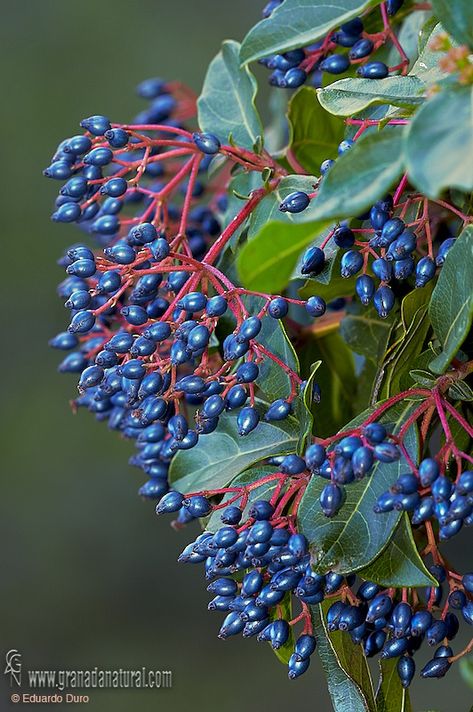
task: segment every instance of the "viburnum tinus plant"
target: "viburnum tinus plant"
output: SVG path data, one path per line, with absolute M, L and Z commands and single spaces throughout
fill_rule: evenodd
M 81 120 L 83 132 L 62 141 L 44 175 L 62 182 L 52 220 L 76 223 L 84 237 L 59 260 L 68 273 L 58 291 L 72 315 L 67 330 L 52 339 L 52 347 L 69 351 L 58 370 L 80 375 L 75 407 L 84 407 L 137 446 L 130 462 L 142 471 L 141 497 L 155 501 L 157 514 L 173 513 L 175 529 L 199 518 L 203 531 L 182 552 L 180 561 L 202 564 L 212 597 L 208 609 L 224 612 L 219 638 L 240 634 L 270 643 L 294 679 L 306 672 L 315 649 L 319 651 L 336 711 L 409 710 L 408 688 L 417 670 L 423 678 L 441 678 L 473 645 L 455 647 L 456 632 L 473 624 L 473 572 L 458 571 L 443 553 L 443 543 L 473 522 L 472 392 L 473 243 L 472 190 L 473 6 L 469 0 L 419 2 L 340 0 L 336 5 L 317 0 L 271 0 L 241 45 L 227 40 L 209 67 L 199 99 L 179 83 L 150 78 L 137 87 L 147 106 L 131 123 L 115 123 L 100 114 Z M 256 60 L 269 69 L 275 93 L 269 127 L 264 128 L 254 102 L 258 87 L 249 65 Z M 375 693 L 366 658 L 380 658 L 381 676 Z

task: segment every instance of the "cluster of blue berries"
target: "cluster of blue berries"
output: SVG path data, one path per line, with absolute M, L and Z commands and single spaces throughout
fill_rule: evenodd
M 442 541 L 449 539 L 458 533 L 464 525 L 473 525 L 473 471 L 464 469 L 453 482 L 446 474 L 441 472 L 438 462 L 433 458 L 427 457 L 420 462 L 417 472 L 409 472 L 401 475 L 388 492 L 382 494 L 378 500 L 375 511 L 380 512 L 387 512 L 395 509 L 409 511 L 413 525 L 418 525 L 428 520 L 437 520 L 439 527 L 438 537 Z
M 385 428 L 380 422 L 374 422 L 366 425 L 357 433 L 342 437 L 328 453 L 321 444 L 310 444 L 305 453 L 305 461 L 307 469 L 312 473 L 330 481 L 323 489 L 320 495 L 320 503 L 323 513 L 328 517 L 335 516 L 343 504 L 345 497 L 344 486 L 370 475 L 376 462 L 389 463 L 397 461 L 400 457 L 399 447 L 389 439 Z
M 87 133 L 66 138 L 59 145 L 43 175 L 64 182 L 60 190 L 51 219 L 58 222 L 75 223 L 85 231 L 92 234 L 101 246 L 113 244 L 123 230 L 144 222 L 161 223 L 177 231 L 182 218 L 183 200 L 186 194 L 187 182 L 183 179 L 171 202 L 163 198 L 167 184 L 173 176 L 173 161 L 187 157 L 184 148 L 197 146 L 203 155 L 198 168 L 198 176 L 192 186 L 192 196 L 197 202 L 206 196 L 205 176 L 211 160 L 220 147 L 219 142 L 211 152 L 203 134 L 192 134 L 186 131 L 179 117 L 183 112 L 178 90 L 172 91 L 166 83 L 159 79 L 149 79 L 138 86 L 138 94 L 151 102 L 149 108 L 139 114 L 131 125 L 112 124 L 107 116 L 97 115 L 85 119 L 80 123 Z M 219 212 L 205 204 L 194 208 L 186 217 L 186 239 L 192 256 L 198 260 L 205 254 L 209 245 L 220 232 Z M 137 231 L 128 240 L 133 248 L 153 241 Z M 128 248 L 127 255 L 132 256 Z
M 86 408 L 137 444 L 138 452 L 130 460 L 150 477 L 140 491 L 145 497 L 158 498 L 166 492 L 169 463 L 175 452 L 196 446 L 200 436 L 214 432 L 224 411 L 237 412 L 238 433 L 243 437 L 253 431 L 261 420 L 280 421 L 292 414 L 294 400 L 306 386 L 294 372 L 291 377 L 292 388 L 286 399 L 280 398 L 264 407 L 254 404 L 261 363 L 272 355 L 259 350 L 257 338 L 265 319 L 284 319 L 292 301 L 314 318 L 324 315 L 326 303 L 316 295 L 305 301 L 269 296 L 257 315 L 248 313 L 242 300 L 224 285 L 217 289 L 214 281 L 201 290 L 199 266 L 221 232 L 220 214 L 225 207 L 221 199 L 215 209 L 210 207 L 203 179 L 196 174 L 190 188 L 180 163 L 182 151 L 200 172 L 221 148 L 215 135 L 186 131 L 177 119 L 183 108 L 162 80 L 147 80 L 139 86 L 139 94 L 151 102 L 151 107 L 135 119 L 135 125 L 117 126 L 101 115 L 92 116 L 80 123 L 87 132 L 62 141 L 45 175 L 64 180 L 52 219 L 76 223 L 96 236 L 103 249 L 95 252 L 83 244 L 73 245 L 60 260 L 68 275 L 57 290 L 72 314 L 68 329 L 50 340 L 53 347 L 69 352 L 59 366 L 60 372 L 80 374 L 77 406 Z M 216 328 L 227 334 L 217 349 Z
M 367 581 L 361 584 L 351 602 L 337 601 L 328 609 L 327 622 L 330 631 L 341 630 L 349 633 L 354 644 L 361 644 L 367 657 L 378 655 L 385 659 L 397 658 L 397 670 L 402 686 L 407 688 L 413 679 L 416 667 L 414 655 L 424 641 L 431 647 L 437 646 L 433 656 L 423 667 L 420 674 L 424 678 L 439 678 L 444 676 L 451 666 L 451 659 L 454 654 L 450 644 L 459 631 L 459 618 L 451 609 L 460 610 L 465 623 L 473 626 L 473 574 L 469 573 L 457 578 L 449 588 L 447 601 L 437 618 L 432 609 L 440 609 L 444 595 L 443 585 L 446 581 L 448 573 L 443 565 L 435 564 L 429 569 L 440 585 L 425 589 L 425 603 L 410 604 L 405 600 L 396 601 L 391 591 L 383 591 L 377 584 Z
M 373 79 L 382 79 L 388 76 L 390 70 L 384 62 L 377 60 L 367 61 L 384 42 L 379 35 L 370 35 L 365 32 L 363 21 L 359 16 L 342 25 L 339 29 L 329 34 L 325 39 L 314 44 L 288 51 L 282 54 L 275 54 L 261 59 L 260 63 L 272 71 L 268 82 L 275 87 L 294 89 L 303 85 L 309 78 L 312 85 L 318 87 L 322 85 L 323 72 L 333 75 L 345 74 L 352 66 L 357 66 L 357 75 L 362 78 Z M 393 16 L 402 6 L 403 0 L 388 0 L 387 5 L 388 13 Z M 281 2 L 277 0 L 271 0 L 263 9 L 263 17 L 267 19 Z
M 206 580 L 211 581 L 207 589 L 215 596 L 208 605 L 208 609 L 227 613 L 219 632 L 219 638 L 224 639 L 237 634 L 269 642 L 275 650 L 287 644 L 291 634 L 291 625 L 304 620 L 304 629 L 297 639 L 288 664 L 289 679 L 296 679 L 308 669 L 316 644 L 308 605 L 320 603 L 327 595 L 333 595 L 348 583 L 344 577 L 334 573 L 318 576 L 312 571 L 306 538 L 287 527 L 287 517 L 278 516 L 276 502 L 260 499 L 252 502 L 248 510 L 234 504 L 225 507 L 221 515 L 222 524 L 215 533 L 205 531 L 184 549 L 178 561 L 188 563 L 204 563 Z M 211 502 L 200 494 L 187 498 L 172 490 L 157 505 L 157 514 L 196 508 L 209 514 L 212 510 Z M 286 620 L 281 613 L 281 604 L 293 596 L 302 608 L 302 613 L 293 621 Z
M 307 670 L 316 645 L 310 609 L 328 598 L 337 597 L 327 612 L 327 624 L 330 631 L 340 630 L 349 633 L 354 643 L 362 645 L 368 658 L 380 654 L 383 659 L 398 658 L 397 669 L 402 685 L 408 688 L 415 673 L 414 654 L 425 640 L 430 646 L 438 646 L 433 657 L 422 669 L 421 677 L 442 677 L 448 671 L 453 653 L 450 643 L 460 629 L 457 615 L 449 609 L 460 610 L 466 623 L 473 624 L 473 574 L 469 573 L 450 584 L 447 604 L 443 606 L 444 588 L 448 573 L 442 565 L 432 565 L 431 570 L 439 585 L 425 589 L 425 603 L 417 601 L 411 606 L 405 599 L 396 602 L 393 593 L 370 581 L 361 581 L 354 593 L 355 575 L 343 576 L 334 572 L 319 575 L 312 570 L 307 540 L 288 524 L 290 520 L 274 500 L 252 500 L 249 505 L 212 505 L 212 492 L 185 496 L 176 491 L 171 491 L 161 499 L 156 510 L 158 514 L 187 511 L 191 516 L 207 516 L 224 506 L 216 531 L 205 531 L 186 547 L 178 559 L 183 563 L 204 563 L 206 579 L 211 582 L 207 588 L 214 596 L 207 608 L 227 614 L 219 631 L 219 637 L 223 639 L 239 634 L 269 642 L 275 650 L 286 645 L 290 639 L 292 626 L 303 621 L 304 627 L 295 644 L 288 666 L 288 674 L 291 679 L 297 678 Z M 283 604 L 290 600 L 301 607 L 301 613 L 289 622 L 282 616 Z M 291 456 L 286 456 L 281 462 L 281 471 L 293 471 Z M 433 611 L 443 605 L 440 617 L 436 617 Z
M 420 236 L 396 214 L 392 195 L 388 194 L 383 199 L 378 201 L 364 214 L 356 218 L 362 227 L 358 228 L 349 227 L 350 220 L 345 221 L 334 228 L 330 238 L 343 253 L 340 266 L 341 277 L 348 278 L 358 275 L 355 285 L 355 291 L 362 304 L 366 306 L 372 302 L 381 318 L 386 318 L 394 307 L 395 293 L 390 284 L 411 278 L 416 288 L 423 287 L 435 277 L 436 270 L 444 264 L 447 255 L 455 240 L 450 234 L 446 237 L 439 231 L 439 244 L 436 257 L 425 255 L 416 260 L 415 254 L 419 247 Z M 302 258 L 301 273 L 310 278 L 319 274 L 325 262 L 324 250 L 318 247 L 310 247 Z M 302 191 L 295 191 L 287 196 L 278 207 L 282 212 L 297 213 L 304 211 L 310 203 L 310 196 Z M 353 140 L 346 139 L 339 146 L 338 152 L 341 156 L 353 146 Z M 325 176 L 335 162 L 330 158 L 321 164 L 321 176 Z

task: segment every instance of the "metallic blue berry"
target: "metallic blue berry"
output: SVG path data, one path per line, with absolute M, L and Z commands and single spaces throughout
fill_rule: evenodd
M 363 38 L 358 40 L 357 40 L 350 50 L 348 55 L 350 59 L 361 59 L 369 55 L 373 51 L 374 45 L 372 41 L 368 38 Z
M 341 74 L 345 72 L 349 68 L 350 64 L 349 59 L 347 55 L 339 54 L 332 54 L 325 58 L 319 65 L 319 69 L 324 72 L 327 72 L 331 74 Z
M 104 135 L 107 130 L 111 129 L 111 125 L 109 119 L 102 115 L 95 115 L 84 119 L 80 123 L 80 125 L 91 133 L 96 136 Z
M 314 275 L 319 274 L 323 269 L 325 262 L 325 254 L 319 247 L 313 246 L 308 249 L 304 254 L 301 269 L 301 274 L 308 275 L 312 274 Z
M 334 516 L 338 511 L 342 505 L 344 497 L 343 489 L 339 485 L 331 483 L 326 485 L 322 491 L 320 497 L 320 503 L 323 513 L 328 517 Z
M 304 211 L 308 206 L 310 202 L 310 197 L 304 192 L 300 191 L 296 191 L 291 193 L 280 203 L 279 208 L 280 212 L 298 213 Z
M 322 297 L 314 295 L 309 298 L 306 303 L 306 310 L 310 316 L 316 317 L 316 318 L 321 316 L 325 313 L 326 309 L 326 302 Z
M 382 79 L 388 76 L 389 72 L 387 65 L 382 62 L 378 61 L 374 61 L 363 65 L 358 68 L 357 72 L 358 76 L 363 78 L 374 79 Z
M 378 313 L 381 318 L 386 318 L 389 314 L 393 307 L 395 301 L 394 294 L 391 289 L 387 286 L 382 286 L 375 291 L 374 298 L 374 304 L 376 309 Z

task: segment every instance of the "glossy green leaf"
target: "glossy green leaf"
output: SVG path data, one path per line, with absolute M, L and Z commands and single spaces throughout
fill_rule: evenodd
M 261 21 L 252 28 L 243 41 L 240 54 L 242 63 L 250 62 L 272 54 L 283 52 L 313 43 L 322 38 L 332 29 L 357 16 L 366 8 L 379 4 L 378 0 L 337 0 L 330 2 L 326 0 L 321 0 L 316 3 L 312 0 L 287 0 L 273 11 L 270 17 Z
M 266 476 L 274 473 L 274 467 L 268 465 L 264 466 L 256 466 L 246 470 L 231 480 L 230 486 L 234 487 L 243 486 L 254 483 L 262 479 Z M 243 511 L 243 521 L 247 518 L 248 512 L 254 501 L 261 499 L 269 499 L 271 496 L 276 486 L 275 481 L 271 481 L 254 488 L 250 490 L 247 503 Z M 223 526 L 221 520 L 222 508 L 213 512 L 206 523 L 205 530 L 214 533 Z M 234 493 L 228 493 L 223 498 L 223 502 L 230 500 L 234 495 Z
M 248 289 L 276 294 L 284 289 L 289 281 L 302 251 L 311 243 L 317 244 L 316 238 L 324 229 L 329 221 L 290 225 L 286 223 L 272 222 L 265 225 L 254 239 L 247 242 L 241 250 L 238 257 L 238 270 L 242 284 Z M 319 242 L 323 241 L 321 236 Z
M 469 226 L 460 235 L 448 253 L 432 295 L 430 307 L 430 317 L 435 334 L 441 343 L 443 349 L 442 353 L 432 360 L 430 367 L 436 373 L 443 373 L 446 369 L 460 348 L 471 326 L 473 318 L 473 226 Z
M 437 585 L 437 581 L 431 575 L 426 568 L 415 544 L 408 516 L 404 513 L 388 545 L 382 552 L 369 566 L 362 569 L 358 574 L 363 578 L 377 583 L 385 587 L 417 587 Z
M 397 672 L 397 666 L 398 658 L 394 658 L 386 660 L 382 658 L 379 664 L 381 679 L 377 690 L 376 697 L 377 712 L 412 712 L 412 708 L 409 697 L 409 690 L 402 687 L 399 676 Z
M 254 104 L 257 88 L 256 81 L 249 69 L 240 67 L 239 56 L 240 46 L 236 41 L 228 40 L 223 43 L 221 50 L 209 65 L 201 95 L 198 101 L 198 120 L 201 130 L 212 133 L 218 137 L 223 143 L 228 143 L 230 136 L 240 146 L 251 150 L 258 137 L 263 135 L 262 123 Z
M 407 166 L 411 181 L 420 191 L 431 197 L 438 197 L 443 189 L 454 187 L 465 190 L 473 190 L 473 165 L 471 158 L 473 151 L 473 86 L 444 89 L 423 105 L 415 116 L 406 133 L 405 152 Z
M 318 571 L 334 570 L 341 573 L 352 572 L 364 568 L 374 561 L 388 544 L 401 517 L 399 512 L 375 514 L 373 508 L 379 496 L 391 486 L 400 474 L 409 468 L 402 454 L 400 460 L 393 463 L 376 463 L 371 476 L 346 487 L 346 500 L 337 514 L 331 518 L 325 517 L 320 508 L 319 499 L 322 490 L 326 484 L 326 480 L 316 476 L 312 477 L 307 488 L 299 509 L 298 521 L 302 531 L 309 540 L 315 567 Z M 397 433 L 412 411 L 413 403 L 405 402 L 396 405 L 381 417 L 380 421 L 386 424 L 389 432 Z M 407 451 L 413 460 L 417 457 L 417 431 L 412 427 L 407 430 L 404 442 Z M 344 430 L 357 426 L 363 422 L 371 411 L 365 411 L 351 422 Z
M 333 114 L 343 116 L 350 116 L 359 112 L 370 106 L 380 104 L 386 104 L 403 107 L 420 105 L 424 100 L 425 85 L 419 78 L 411 76 L 394 76 L 377 80 L 357 78 L 345 78 L 333 83 L 326 87 L 318 90 L 318 97 L 321 104 L 326 110 Z
M 471 50 L 473 47 L 473 3 L 469 0 L 432 0 L 433 11 L 440 21 L 445 29 L 458 43 L 467 45 Z
M 367 134 L 361 137 L 351 149 L 339 157 L 336 162 L 324 177 L 318 192 L 312 203 L 312 219 L 317 220 L 350 217 L 362 213 L 380 198 L 384 196 L 403 172 L 404 164 L 402 153 L 402 133 L 398 127 L 388 127 L 380 131 Z
M 277 423 L 268 423 L 261 421 L 256 429 L 246 436 L 239 437 L 236 423 L 237 415 L 232 413 L 222 416 L 218 428 L 209 436 L 201 436 L 197 445 L 190 450 L 179 451 L 171 462 L 169 480 L 178 491 L 187 492 L 224 487 L 237 475 L 255 463 L 267 457 L 295 451 L 299 436 L 299 427 L 297 421 L 291 417 Z
M 326 676 L 334 711 L 339 712 L 377 712 L 374 697 L 373 687 L 367 662 L 361 646 L 355 645 L 348 634 L 337 631 L 329 634 L 326 622 L 326 612 L 334 600 L 329 600 L 317 606 L 311 606 L 311 614 L 318 643 L 317 650 Z
M 310 87 L 303 87 L 295 93 L 289 104 L 288 117 L 290 129 L 290 137 L 288 150 L 303 168 L 310 173 L 319 174 L 320 170 L 320 164 L 327 158 L 335 159 L 337 155 L 337 148 L 344 136 L 345 127 L 343 121 L 334 117 L 323 108 L 317 99 L 316 90 Z

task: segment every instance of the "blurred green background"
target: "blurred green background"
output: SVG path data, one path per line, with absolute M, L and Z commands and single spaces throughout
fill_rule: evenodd
M 3 489 L 0 505 L 2 571 L 0 608 L 1 656 L 12 647 L 22 651 L 25 668 L 142 667 L 173 670 L 173 689 L 156 691 L 91 691 L 89 705 L 98 710 L 183 710 L 260 710 L 262 705 L 277 712 L 296 706 L 326 712 L 331 709 L 319 662 L 314 658 L 311 672 L 292 684 L 268 647 L 245 640 L 218 641 L 219 615 L 206 612 L 208 598 L 201 570 L 176 564 L 176 559 L 192 532 L 174 533 L 166 520 L 157 521 L 151 504 L 142 502 L 135 494 L 143 478 L 126 464 L 133 447 L 83 412 L 73 417 L 67 402 L 75 394 L 75 378 L 56 375 L 60 354 L 49 349 L 46 340 L 65 327 L 66 314 L 54 291 L 63 274 L 54 262 L 64 248 L 80 235 L 73 226 L 53 224 L 49 218 L 57 185 L 40 175 L 59 140 L 78 131 L 78 120 L 93 113 L 105 113 L 117 121 L 126 121 L 142 107 L 133 88 L 143 78 L 156 75 L 185 81 L 198 91 L 208 63 L 225 37 L 240 39 L 259 16 L 263 0 L 216 1 L 104 0 L 17 0 L 13 3 L 3 0 L 0 32 L 2 87 L 3 238 L 2 243 L 3 332 L 2 399 L 1 417 Z M 466 711 L 471 695 L 454 669 L 445 682 L 415 683 L 415 710 Z M 0 709 L 12 708 L 6 679 L 1 676 Z

